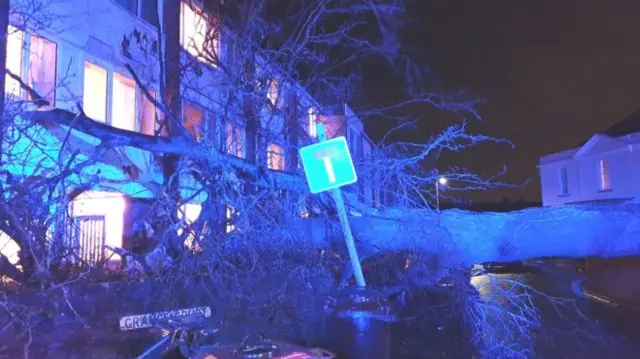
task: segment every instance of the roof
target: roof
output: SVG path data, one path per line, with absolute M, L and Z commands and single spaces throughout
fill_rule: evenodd
M 599 134 L 603 134 L 615 138 L 617 138 L 634 134 L 640 133 L 640 110 L 638 110 L 603 131 L 596 133 Z M 593 137 L 592 135 L 590 138 L 569 149 L 542 156 L 539 159 L 539 165 L 541 165 L 565 159 L 569 159 Z M 628 140 L 636 141 L 635 136 L 629 137 L 626 139 Z
M 624 119 L 611 126 L 601 133 L 609 135 L 613 137 L 619 137 L 631 134 L 640 132 L 640 110 L 629 115 Z
M 640 110 L 632 113 L 626 117 L 622 120 L 609 127 L 603 131 L 598 132 L 598 134 L 605 134 L 615 138 L 624 136 L 640 132 Z M 580 143 L 577 147 L 581 147 L 585 145 L 592 137 Z

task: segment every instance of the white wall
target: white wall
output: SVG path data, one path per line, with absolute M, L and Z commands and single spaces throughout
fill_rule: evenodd
M 559 206 L 575 202 L 630 198 L 640 196 L 640 145 L 611 147 L 608 143 L 597 151 L 582 155 L 578 153 L 572 156 L 543 162 L 539 167 L 541 179 L 542 198 L 544 206 Z M 611 185 L 610 190 L 600 190 L 599 160 L 607 160 Z M 561 194 L 560 187 L 559 172 L 562 167 L 567 167 L 567 177 L 568 191 L 566 195 Z

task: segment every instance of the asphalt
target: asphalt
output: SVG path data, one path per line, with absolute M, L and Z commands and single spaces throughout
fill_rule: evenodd
M 635 284 L 640 278 L 628 270 L 622 272 L 620 268 L 604 270 L 600 268 L 596 271 L 584 273 L 577 270 L 578 266 L 571 262 L 559 261 L 540 261 L 535 264 L 536 270 L 530 273 L 508 274 L 494 274 L 490 276 L 511 280 L 517 278 L 531 287 L 533 295 L 532 301 L 538 310 L 543 327 L 530 329 L 535 333 L 535 357 L 544 358 L 570 358 L 593 359 L 606 358 L 635 359 L 640 357 L 640 332 L 637 328 L 640 317 L 637 304 L 640 300 L 640 288 Z

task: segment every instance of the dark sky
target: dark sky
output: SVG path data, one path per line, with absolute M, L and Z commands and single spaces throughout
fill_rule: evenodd
M 585 141 L 594 133 L 604 129 L 640 108 L 640 0 L 481 0 L 413 0 L 417 4 L 411 10 L 416 22 L 411 29 L 407 44 L 415 48 L 447 87 L 463 87 L 472 95 L 483 97 L 487 101 L 480 107 L 483 121 L 470 123 L 471 130 L 509 139 L 516 145 L 514 151 L 498 145 L 486 145 L 459 155 L 455 159 L 457 164 L 488 174 L 495 173 L 505 164 L 510 172 L 505 179 L 515 183 L 531 178 L 532 183 L 523 188 L 490 190 L 474 196 L 474 200 L 499 201 L 504 197 L 540 200 L 539 180 L 536 166 L 539 156 L 571 147 Z M 441 128 L 447 115 L 429 112 L 422 115 L 420 127 L 425 135 Z

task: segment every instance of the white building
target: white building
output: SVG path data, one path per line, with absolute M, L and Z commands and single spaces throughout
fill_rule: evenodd
M 541 181 L 543 206 L 559 206 L 584 203 L 613 203 L 628 200 L 640 196 L 640 142 L 640 112 L 636 112 L 603 132 L 594 135 L 585 143 L 580 146 L 541 157 L 538 165 Z

